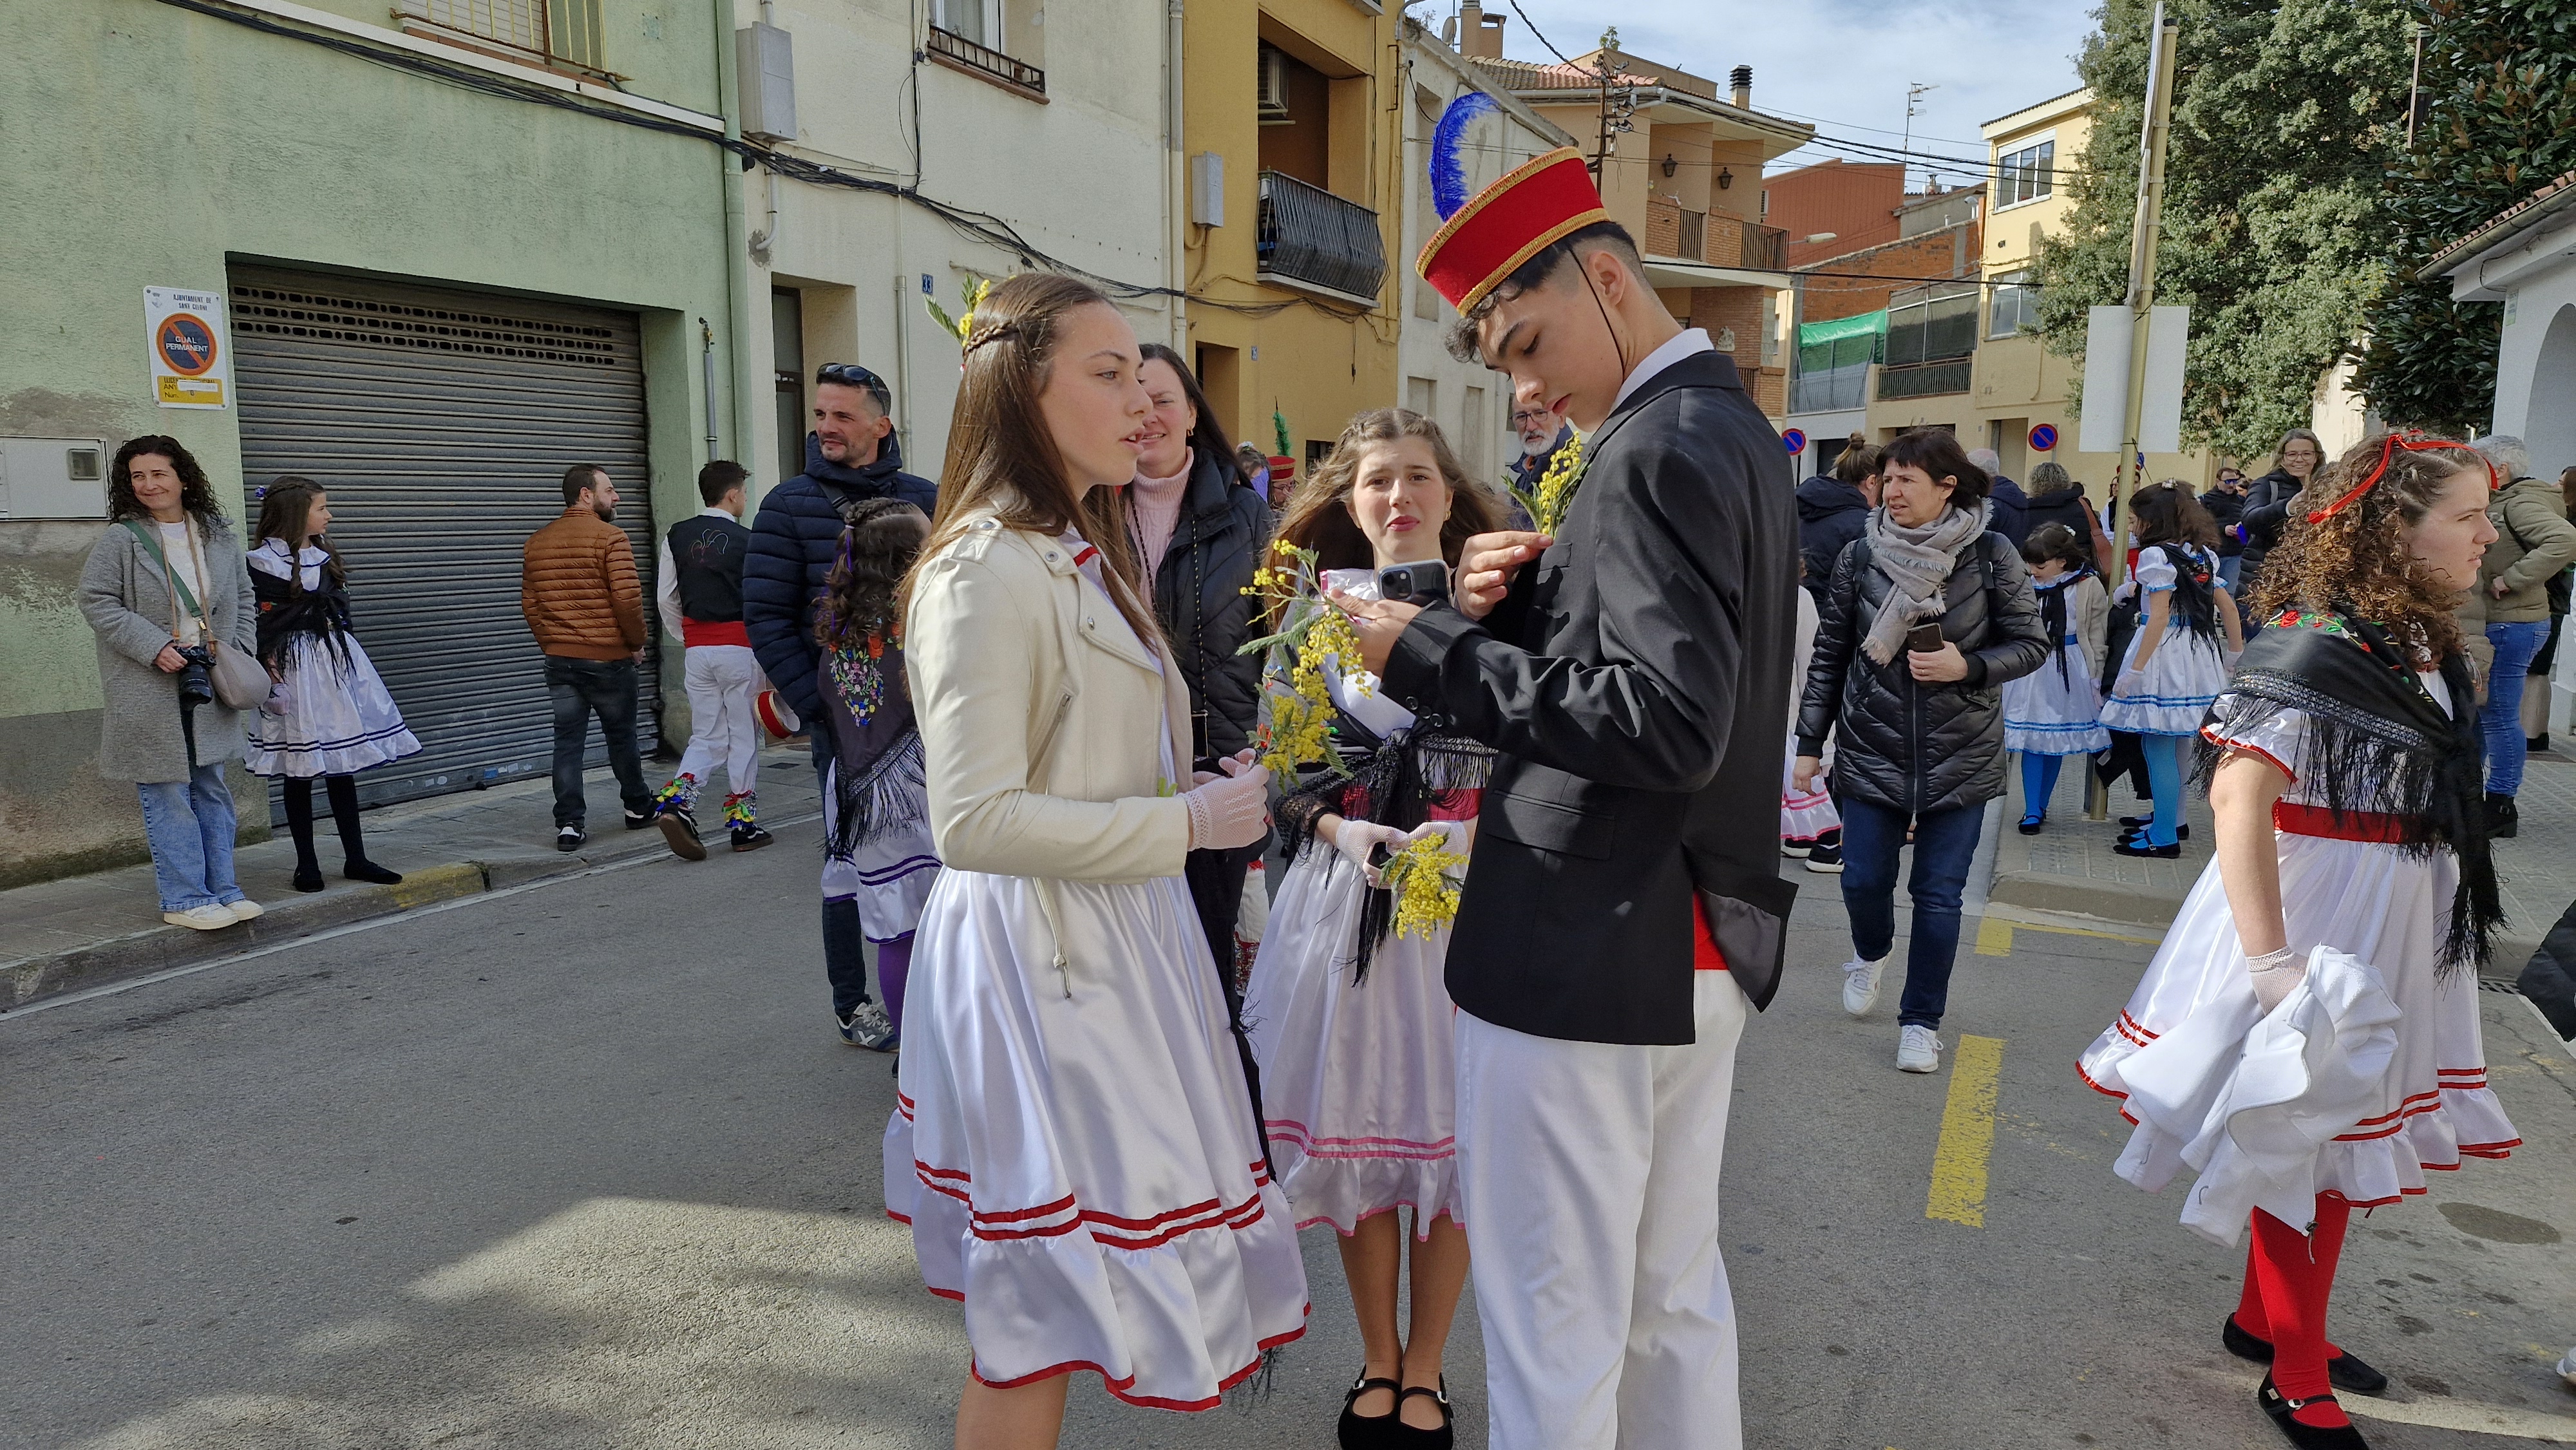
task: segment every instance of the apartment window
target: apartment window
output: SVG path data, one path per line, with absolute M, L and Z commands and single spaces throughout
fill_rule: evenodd
M 452 34 L 487 42 L 537 61 L 605 73 L 606 67 L 602 39 L 601 0 L 400 0 L 396 13 Z
M 2006 338 L 2018 335 L 2025 330 L 2037 330 L 2039 287 L 2031 281 L 2031 273 L 2025 271 L 2007 274 L 1993 289 L 1987 338 Z
M 1436 385 L 1435 380 L 1416 377 L 1407 379 L 1406 408 L 1426 418 L 1436 419 Z
M 931 23 L 959 38 L 995 51 L 1004 50 L 1002 0 L 931 0 Z
M 1968 357 L 1975 351 L 1977 291 L 1946 286 L 1898 293 L 1891 301 L 1885 350 L 1885 364 L 1897 367 Z
M 931 0 L 925 53 L 934 63 L 984 79 L 1034 100 L 1045 100 L 1045 75 L 1037 41 L 1042 32 L 1035 28 L 1042 16 L 1034 10 L 1021 17 L 1015 32 L 1005 0 Z
M 2053 193 L 2054 142 L 2052 138 L 2003 156 L 1999 162 L 1995 186 L 1995 205 L 2000 208 L 2046 197 Z

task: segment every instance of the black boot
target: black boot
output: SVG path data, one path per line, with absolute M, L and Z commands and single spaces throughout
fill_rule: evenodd
M 2494 839 L 2512 838 L 2518 835 L 2518 808 L 2515 796 L 2490 793 L 2485 794 L 2484 803 L 2489 838 Z
M 318 865 L 314 841 L 314 823 L 309 778 L 287 777 L 281 787 L 289 827 L 297 857 L 297 863 L 292 879 L 293 888 L 300 893 L 316 893 L 324 890 L 324 881 Z
M 344 877 L 357 882 L 389 885 L 402 883 L 402 875 L 374 863 L 366 857 L 353 776 L 333 775 L 325 778 L 329 799 L 344 848 Z

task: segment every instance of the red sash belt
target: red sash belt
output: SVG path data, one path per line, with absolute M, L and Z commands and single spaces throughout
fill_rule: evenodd
M 2386 844 L 2405 844 L 2417 834 L 2409 830 L 2412 818 L 2389 813 L 2357 811 L 2336 812 L 2326 807 L 2277 800 L 2271 810 L 2276 831 L 2305 836 Z
M 700 621 L 683 617 L 683 646 L 730 645 L 748 647 L 749 643 L 745 624 L 741 621 Z

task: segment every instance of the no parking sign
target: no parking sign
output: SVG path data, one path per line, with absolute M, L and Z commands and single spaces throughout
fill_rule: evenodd
M 229 365 L 224 319 L 224 298 L 218 293 L 146 287 L 147 343 L 156 404 L 168 408 L 219 409 L 226 406 Z
M 2031 427 L 2028 437 L 2029 448 L 2037 452 L 2049 452 L 2053 450 L 2058 439 L 2058 431 L 2053 425 L 2043 423 Z
M 1782 440 L 1787 452 L 1794 455 L 1803 453 L 1807 446 L 1808 439 L 1801 429 L 1791 428 L 1783 431 Z

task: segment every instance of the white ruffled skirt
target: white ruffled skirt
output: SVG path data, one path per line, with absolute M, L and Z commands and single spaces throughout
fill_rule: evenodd
M 2452 857 L 2412 858 L 2392 846 L 2284 833 L 2277 836 L 2288 943 L 2304 955 L 2321 943 L 2348 952 L 2377 969 L 2400 1012 L 2396 1050 L 2378 1101 L 2320 1151 L 2315 1191 L 2340 1194 L 2357 1207 L 2379 1206 L 2426 1191 L 2425 1172 L 2457 1170 L 2464 1157 L 2503 1158 L 2521 1142 L 2487 1082 L 2474 973 L 2435 974 L 2434 965 L 2457 879 Z M 2081 1057 L 2078 1071 L 2096 1090 L 2126 1098 L 2120 1066 L 2129 1055 L 2182 1022 L 2197 1005 L 2242 982 L 2247 966 L 2214 860 L 2191 892 L 2124 1011 Z M 2179 1151 L 2181 1143 L 2142 1123 L 2131 1137 L 2130 1156 Z
M 2132 637 L 2112 694 L 2102 705 L 2099 722 L 2108 730 L 2147 735 L 2197 736 L 2209 708 L 2226 685 L 2228 671 L 2220 641 L 2169 622 L 2164 638 L 2142 671 L 2134 663 L 2145 630 Z
M 1004 1389 L 1082 1368 L 1100 1373 L 1110 1393 L 1129 1403 L 1176 1410 L 1205 1410 L 1258 1368 L 1265 1351 L 1303 1334 L 1308 1306 L 1302 1262 L 1286 1199 L 1265 1168 L 1241 1061 L 1204 933 L 1180 877 L 1127 884 L 1048 882 L 947 869 L 940 874 L 923 912 L 908 987 L 898 1109 L 885 1132 L 887 1212 L 911 1224 L 920 1268 L 931 1292 L 963 1301 L 977 1379 Z M 1052 894 L 1070 967 L 1059 975 L 1038 892 Z
M 2078 643 L 2063 643 L 2035 672 L 2004 683 L 2001 696 L 2005 720 L 2005 748 L 2009 751 L 2048 755 L 2088 754 L 2109 749 L 2111 744 L 2103 719 L 2103 703 L 2095 680 Z M 2190 729 L 2197 731 L 2200 722 L 2196 714 Z
M 924 788 L 916 781 L 900 786 L 908 798 L 908 807 L 887 807 L 897 822 L 856 843 L 848 856 L 827 853 L 820 877 L 821 894 L 828 900 L 855 899 L 866 939 L 878 944 L 894 941 L 914 932 L 941 869 L 929 830 Z M 823 783 L 824 840 L 831 841 L 837 819 L 836 761 Z
M 1273 1157 L 1300 1229 L 1326 1223 L 1347 1237 L 1363 1219 L 1404 1207 L 1415 1209 L 1417 1234 L 1443 1214 L 1464 1225 L 1457 1172 L 1454 1013 L 1442 976 L 1451 932 L 1445 927 L 1429 940 L 1389 935 L 1376 945 L 1365 981 L 1352 983 L 1358 923 L 1366 887 L 1357 867 L 1338 851 L 1317 847 L 1291 866 L 1275 901 L 1246 993 L 1244 1016 L 1261 1074 L 1266 1125 Z
M 1814 782 L 1815 790 L 1802 792 L 1794 784 L 1797 753 L 1794 738 L 1784 757 L 1781 793 L 1780 835 L 1785 843 L 1811 847 L 1827 832 L 1840 830 L 1842 823 L 1828 789 L 1830 772 L 1820 772 Z
M 311 777 L 350 774 L 418 752 L 422 746 L 406 723 L 356 636 L 343 635 L 347 656 L 345 670 L 337 653 L 315 635 L 298 635 L 289 647 L 284 677 L 286 708 L 280 715 L 260 709 L 243 713 L 249 728 L 247 762 L 249 771 L 260 776 Z

